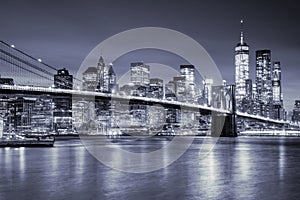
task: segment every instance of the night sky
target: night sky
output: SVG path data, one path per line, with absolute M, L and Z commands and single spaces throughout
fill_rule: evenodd
M 18 48 L 38 58 L 42 58 L 45 63 L 61 68 L 65 67 L 75 74 L 83 60 L 96 45 L 110 36 L 129 29 L 148 26 L 169 28 L 184 33 L 199 42 L 209 53 L 221 71 L 223 78 L 230 83 L 234 83 L 234 46 L 239 42 L 240 19 L 244 19 L 244 26 L 245 40 L 250 47 L 250 74 L 254 79 L 255 69 L 255 50 L 264 49 L 272 49 L 272 61 L 281 61 L 283 81 L 284 103 L 288 110 L 292 109 L 295 100 L 300 98 L 299 89 L 300 83 L 299 79 L 300 71 L 300 7 L 298 1 L 287 0 L 278 2 L 273 0 L 258 1 L 254 0 L 249 1 L 215 0 L 203 1 L 199 0 L 173 1 L 153 0 L 149 1 L 135 0 L 118 1 L 114 0 L 83 1 L 69 0 L 46 1 L 40 0 L 11 0 L 0 2 L 0 20 L 1 26 L 0 39 L 8 43 L 13 44 Z M 129 63 L 123 63 L 123 68 L 129 68 Z M 180 63 L 172 63 L 176 69 Z M 148 58 L 139 58 L 146 62 Z

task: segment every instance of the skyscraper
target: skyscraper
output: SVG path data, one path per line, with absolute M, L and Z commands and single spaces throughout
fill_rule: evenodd
M 176 76 L 172 78 L 174 79 L 173 80 L 175 84 L 175 93 L 177 101 L 185 102 L 187 99 L 187 94 L 186 96 L 187 91 L 186 84 L 186 80 L 184 76 Z
M 131 77 L 131 81 L 134 85 L 147 86 L 149 84 L 150 80 L 149 81 L 150 75 L 150 67 L 142 62 L 133 62 L 135 63 L 131 63 L 131 69 L 130 67 Z
M 203 81 L 203 93 L 202 95 L 205 100 L 205 101 L 204 105 L 211 106 L 212 104 L 212 91 L 213 79 L 207 78 L 204 80 Z
M 192 65 L 180 65 L 180 74 L 185 78 L 186 90 L 186 96 L 188 101 L 194 101 L 195 99 L 195 75 L 194 70 L 195 72 L 195 67 Z
M 300 100 L 295 100 L 295 105 L 293 110 L 292 121 L 296 122 L 300 122 Z
M 116 82 L 116 75 L 114 71 L 113 66 L 114 65 L 110 64 L 104 75 L 104 92 L 109 92 L 109 93 L 113 92 L 113 91 L 115 88 L 117 83 Z
M 83 90 L 90 91 L 95 91 L 97 87 L 98 83 L 98 72 L 97 68 L 93 67 L 89 67 L 83 74 Z
M 283 117 L 283 103 L 282 96 L 281 77 L 281 69 L 280 62 L 275 62 L 273 63 L 272 80 L 273 98 L 274 114 L 274 118 L 277 119 L 282 119 Z
M 61 134 L 63 132 L 67 131 L 67 132 L 72 130 L 72 95 L 66 95 L 59 95 L 54 97 L 53 99 L 55 108 L 54 107 L 53 116 L 54 130 L 57 134 Z M 63 68 L 63 69 L 58 70 L 56 75 L 54 75 L 54 86 L 55 88 L 66 89 L 72 89 L 73 87 L 73 76 L 69 74 L 69 73 L 67 69 Z
M 167 100 L 171 100 L 175 101 L 177 99 L 176 96 L 176 83 L 174 81 L 170 81 L 166 84 L 165 85 L 165 99 Z
M 256 100 L 257 106 L 258 104 L 257 109 L 259 109 L 257 113 L 265 117 L 273 117 L 273 97 L 272 80 L 272 76 L 271 55 L 271 51 L 269 50 L 258 50 L 260 51 L 256 51 L 256 90 L 257 96 Z
M 158 78 L 151 78 L 150 81 L 149 88 L 147 92 L 147 97 L 154 98 L 163 99 L 163 80 Z
M 72 89 L 73 87 L 73 76 L 69 74 L 69 71 L 65 68 L 58 70 L 56 75 L 54 75 L 54 86 L 55 88 L 66 89 Z
M 97 64 L 97 81 L 98 85 L 97 86 L 97 90 L 101 92 L 104 90 L 104 78 L 105 74 L 104 76 L 106 70 L 106 66 L 104 62 L 104 60 L 102 56 L 101 55 Z
M 244 41 L 244 34 L 242 29 L 243 27 L 243 20 L 241 20 L 241 24 L 240 41 L 236 46 L 235 49 L 235 74 L 236 94 L 237 110 L 243 111 L 243 100 L 246 96 L 246 82 L 249 78 L 249 47 Z

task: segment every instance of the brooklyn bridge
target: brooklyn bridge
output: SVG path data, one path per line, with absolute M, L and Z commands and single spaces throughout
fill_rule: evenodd
M 55 79 L 62 79 L 58 72 L 70 74 L 65 69 L 60 70 L 18 49 L 14 46 L 1 41 L 0 45 L 1 77 L 0 83 L 1 105 L 1 125 L 3 134 L 35 133 L 76 134 L 80 132 L 98 134 L 121 134 L 127 131 L 143 130 L 150 134 L 149 129 L 156 134 L 183 134 L 187 129 L 196 134 L 201 132 L 208 132 L 213 136 L 229 136 L 234 137 L 248 130 L 248 132 L 278 130 L 290 130 L 299 129 L 299 124 L 285 120 L 280 120 L 244 112 L 236 111 L 235 86 L 231 85 L 215 87 L 212 97 L 212 105 L 202 104 L 198 101 L 183 101 L 167 98 L 164 93 L 161 98 L 151 96 L 133 95 L 116 91 L 89 91 L 77 86 L 82 84 L 82 80 L 75 78 L 71 80 L 65 79 L 57 82 L 65 84 L 63 86 L 55 85 Z

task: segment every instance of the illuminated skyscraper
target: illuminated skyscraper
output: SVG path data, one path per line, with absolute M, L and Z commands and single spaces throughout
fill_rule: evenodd
M 237 110 L 243 110 L 243 100 L 246 96 L 246 82 L 249 78 L 249 47 L 244 41 L 244 36 L 242 28 L 243 24 L 243 20 L 241 20 L 241 26 L 240 41 L 235 48 L 235 74 L 236 94 Z
M 186 90 L 186 95 L 187 101 L 194 101 L 195 99 L 195 75 L 194 70 L 195 72 L 195 67 L 192 65 L 180 65 L 180 74 L 185 78 Z
M 150 67 L 141 62 L 134 62 L 136 63 L 131 63 L 131 69 L 130 67 L 131 75 L 131 83 L 133 83 L 135 85 L 144 86 L 148 86 L 150 82 L 149 77 L 150 79 Z
M 208 78 L 204 80 L 203 83 L 203 96 L 205 100 L 206 100 L 205 105 L 210 106 L 212 105 L 212 91 L 213 79 Z
M 113 66 L 114 65 L 110 64 L 104 75 L 104 92 L 109 92 L 109 93 L 113 92 L 114 89 L 115 91 L 116 83 L 116 75 L 114 71 Z
M 300 100 L 295 100 L 295 105 L 293 110 L 292 121 L 296 122 L 300 122 Z
M 187 94 L 186 96 L 187 92 L 186 85 L 186 80 L 184 76 L 176 76 L 172 78 L 174 79 L 173 80 L 175 84 L 175 93 L 177 101 L 185 102 L 187 99 Z
M 104 90 L 105 85 L 104 80 L 105 77 L 104 76 L 106 68 L 106 66 L 104 62 L 104 60 L 102 56 L 101 55 L 97 64 L 97 76 L 96 80 L 98 84 L 97 87 L 97 91 L 103 92 Z
M 256 114 L 259 114 L 265 117 L 273 117 L 273 97 L 272 80 L 272 76 L 271 55 L 271 51 L 269 50 L 258 50 L 260 51 L 256 51 L 256 80 L 257 104 L 257 109 L 259 109 Z
M 272 81 L 273 97 L 274 114 L 274 118 L 278 119 L 282 119 L 283 117 L 283 103 L 282 96 L 281 77 L 281 69 L 280 62 L 274 62 L 273 65 L 273 77 Z
M 72 97 L 73 96 L 65 94 L 67 95 L 58 95 L 53 98 L 55 108 L 53 112 L 53 116 L 54 130 L 57 134 L 60 134 L 65 131 L 71 131 L 72 127 Z M 66 69 L 64 68 L 58 70 L 56 75 L 54 75 L 54 86 L 55 88 L 66 89 L 72 89 L 73 87 L 73 76 L 68 73 L 70 72 Z
M 88 91 L 95 91 L 97 87 L 98 83 L 98 72 L 96 67 L 90 67 L 84 72 L 83 73 L 83 90 Z

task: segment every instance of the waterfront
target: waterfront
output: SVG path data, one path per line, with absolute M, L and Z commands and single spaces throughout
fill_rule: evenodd
M 184 155 L 168 167 L 154 172 L 135 174 L 122 172 L 106 167 L 89 154 L 79 139 L 56 141 L 54 148 L 0 148 L 0 199 L 121 199 L 245 199 L 298 199 L 300 193 L 298 189 L 300 185 L 300 147 L 300 138 L 268 137 L 254 137 L 220 138 L 212 151 L 204 158 L 200 156 L 200 150 L 204 137 L 197 137 L 192 145 Z M 157 138 L 150 140 L 144 139 L 142 143 L 132 141 L 126 144 L 126 150 L 147 149 L 157 149 L 169 141 L 164 138 Z M 204 140 L 213 141 L 217 138 L 208 138 Z

